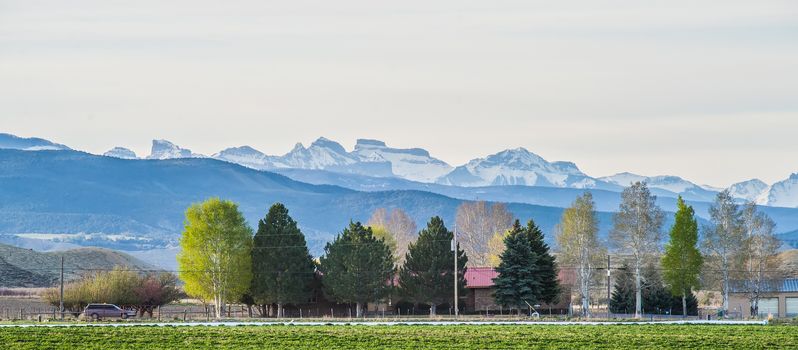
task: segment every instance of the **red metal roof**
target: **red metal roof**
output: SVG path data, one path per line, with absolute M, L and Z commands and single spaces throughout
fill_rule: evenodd
M 466 288 L 472 289 L 481 288 L 490 288 L 494 286 L 493 279 L 499 275 L 495 269 L 490 267 L 468 267 L 465 272 Z M 574 271 L 569 269 L 565 270 L 560 269 L 558 276 L 558 279 L 562 285 L 572 285 L 575 281 L 575 275 Z
M 468 267 L 465 272 L 466 288 L 491 288 L 494 284 L 492 279 L 498 277 L 498 272 L 494 268 L 486 267 Z

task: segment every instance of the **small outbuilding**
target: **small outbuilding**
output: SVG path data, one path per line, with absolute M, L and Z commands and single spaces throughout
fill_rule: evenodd
M 788 278 L 790 279 L 776 280 L 765 283 L 765 287 L 759 300 L 758 316 L 764 318 L 770 315 L 779 318 L 793 318 L 798 317 L 798 278 Z M 751 317 L 751 304 L 744 283 L 740 281 L 736 281 L 731 284 L 729 295 L 729 311 L 730 315 L 737 315 L 746 318 Z

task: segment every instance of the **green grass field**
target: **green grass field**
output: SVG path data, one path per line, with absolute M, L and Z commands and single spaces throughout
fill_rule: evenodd
M 535 348 L 558 349 L 637 349 L 641 348 L 656 349 L 670 348 L 675 349 L 798 349 L 798 326 L 648 325 L 580 326 L 519 326 L 515 325 L 497 326 L 428 326 L 408 325 L 404 326 L 250 326 L 228 327 L 118 327 L 26 328 L 0 328 L 0 349 L 216 349 L 220 348 L 237 349 L 252 348 L 275 349 L 454 349 L 524 349 Z

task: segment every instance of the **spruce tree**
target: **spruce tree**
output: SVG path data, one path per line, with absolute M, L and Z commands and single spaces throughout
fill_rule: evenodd
M 664 279 L 673 295 L 681 298 L 682 305 L 678 308 L 680 311 L 685 309 L 690 310 L 687 306 L 687 298 L 692 295 L 691 290 L 699 288 L 699 276 L 703 262 L 702 256 L 697 246 L 698 242 L 698 227 L 693 208 L 685 204 L 684 200 L 679 196 L 677 202 L 678 209 L 675 215 L 675 220 L 670 232 L 670 239 L 665 248 L 665 252 L 662 258 L 662 264 L 664 271 Z
M 315 272 L 315 265 L 308 250 L 305 238 L 294 220 L 289 216 L 287 207 L 280 203 L 274 203 L 265 218 L 259 221 L 258 230 L 254 237 L 254 246 L 252 254 L 253 274 L 252 289 L 254 299 L 260 304 L 277 304 L 277 317 L 284 317 L 283 309 L 285 304 L 300 303 L 308 300 L 312 292 L 310 288 Z
M 430 315 L 434 316 L 438 305 L 452 300 L 452 292 L 454 285 L 454 258 L 452 254 L 450 242 L 453 238 L 453 233 L 446 228 L 442 219 L 436 216 L 430 219 L 425 229 L 420 232 L 417 240 L 409 245 L 404 264 L 399 271 L 399 289 L 401 297 L 416 303 L 426 303 L 430 305 Z M 458 258 L 457 277 L 459 289 L 465 291 L 465 280 L 464 276 L 467 259 L 464 251 L 457 247 Z
M 538 264 L 540 259 L 532 249 L 529 232 L 516 220 L 504 240 L 505 249 L 501 256 L 501 261 L 497 269 L 499 276 L 493 279 L 495 286 L 494 296 L 498 304 L 507 307 L 517 307 L 519 311 L 526 308 L 528 304 L 535 304 L 540 300 L 542 287 Z
M 529 237 L 531 249 L 536 254 L 538 259 L 536 272 L 541 285 L 540 294 L 540 301 L 551 305 L 557 303 L 559 299 L 561 291 L 558 276 L 558 269 L 555 258 L 551 253 L 549 247 L 544 240 L 544 234 L 535 224 L 533 220 L 529 220 L 527 224 L 526 231 Z
M 627 314 L 633 312 L 635 307 L 635 286 L 634 275 L 629 266 L 625 261 L 621 268 L 617 271 L 613 291 L 611 295 L 610 306 L 611 313 Z
M 366 303 L 377 301 L 385 297 L 390 290 L 390 282 L 394 275 L 394 268 L 393 259 L 390 249 L 383 240 L 375 238 L 370 228 L 364 227 L 360 222 L 352 223 L 331 242 L 325 246 L 325 255 L 320 258 L 319 269 L 323 276 L 322 282 L 325 294 L 330 298 L 340 303 L 356 303 L 356 317 L 363 317 L 363 307 Z
M 657 266 L 650 261 L 642 270 L 643 278 L 643 286 L 642 293 L 643 309 L 644 313 L 663 314 L 670 311 L 673 298 L 671 294 L 665 287 L 660 273 Z

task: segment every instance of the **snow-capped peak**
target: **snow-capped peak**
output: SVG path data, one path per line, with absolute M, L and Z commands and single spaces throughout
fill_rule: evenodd
M 122 147 L 115 147 L 110 150 L 104 153 L 103 156 L 118 158 L 125 159 L 138 159 L 137 155 L 132 150 Z
M 709 201 L 713 200 L 718 191 L 709 189 L 705 186 L 701 186 L 677 176 L 666 175 L 654 176 L 649 177 L 626 172 L 599 178 L 599 180 L 615 184 L 623 187 L 627 187 L 636 182 L 645 182 L 649 188 L 663 190 L 675 194 L 681 195 L 687 200 L 692 200 Z
M 798 207 L 798 173 L 790 174 L 790 177 L 782 181 L 777 182 L 765 189 L 761 195 L 756 200 L 757 203 L 763 205 L 783 207 L 789 207 L 793 208 Z
M 152 140 L 152 146 L 151 153 L 146 159 L 162 159 L 185 158 L 200 158 L 205 156 L 193 153 L 188 149 L 184 149 L 167 140 L 159 139 L 161 140 Z
M 212 156 L 214 158 L 260 170 L 275 168 L 275 157 L 269 156 L 249 146 L 236 147 L 228 148 L 217 153 Z
M 358 139 L 352 155 L 356 157 L 362 162 L 386 162 L 390 163 L 391 171 L 394 175 L 410 180 L 424 182 L 432 182 L 451 171 L 452 167 L 448 164 L 436 158 L 431 157 L 428 151 L 419 148 L 401 149 L 388 147 L 385 142 L 377 140 L 365 139 Z
M 278 159 L 282 166 L 291 168 L 312 169 L 325 169 L 331 167 L 342 166 L 356 163 L 357 159 L 348 154 L 344 148 L 338 143 L 322 137 L 312 143 L 309 147 L 305 148 L 301 143 L 296 144 L 293 150 Z
M 751 179 L 751 180 L 740 182 L 732 185 L 728 188 L 732 196 L 736 198 L 743 199 L 747 201 L 755 201 L 759 198 L 765 193 L 769 186 L 764 182 L 758 179 Z
M 551 163 L 522 147 L 506 150 L 481 158 L 475 159 L 462 166 L 458 167 L 450 173 L 438 180 L 440 183 L 461 186 L 519 185 L 583 188 L 594 188 L 597 184 L 595 179 L 588 177 L 577 168 L 575 164 L 568 162 L 555 162 Z

